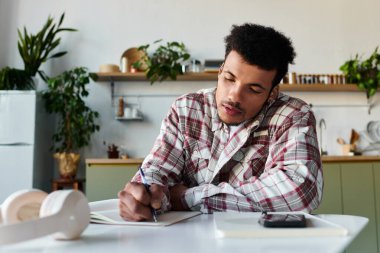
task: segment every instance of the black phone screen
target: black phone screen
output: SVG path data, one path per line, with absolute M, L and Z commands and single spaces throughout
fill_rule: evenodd
M 259 223 L 265 227 L 306 227 L 306 219 L 304 215 L 300 214 L 276 214 L 272 213 L 270 214 L 263 214 L 263 216 L 259 219 Z

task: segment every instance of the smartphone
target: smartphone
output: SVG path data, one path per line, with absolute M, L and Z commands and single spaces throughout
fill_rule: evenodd
M 264 213 L 259 220 L 259 223 L 265 227 L 291 227 L 306 227 L 306 219 L 304 215 L 300 214 L 278 214 L 274 213 L 266 214 Z

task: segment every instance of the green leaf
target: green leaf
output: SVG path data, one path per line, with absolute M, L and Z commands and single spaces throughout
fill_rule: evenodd
M 61 25 L 64 19 L 65 15 L 65 13 L 62 13 L 60 18 L 59 21 L 58 26 L 62 26 Z
M 47 59 L 62 57 L 60 56 L 62 56 L 66 54 L 68 52 L 66 51 L 62 52 L 59 52 L 52 55 Z
M 73 32 L 78 31 L 77 29 L 69 28 L 60 28 L 62 29 L 58 29 L 57 28 L 56 33 L 60 32 L 65 31 Z

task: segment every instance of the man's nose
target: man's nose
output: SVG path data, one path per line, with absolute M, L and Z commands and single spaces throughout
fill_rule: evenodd
M 233 85 L 229 91 L 228 98 L 229 100 L 233 102 L 240 103 L 242 101 L 243 97 L 243 87 L 239 83 L 235 83 L 235 85 Z

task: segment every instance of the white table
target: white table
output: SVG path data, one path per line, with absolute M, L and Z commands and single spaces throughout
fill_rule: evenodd
M 11 245 L 4 246 L 0 246 L 0 253 L 25 252 L 82 253 L 86 252 L 95 253 L 104 253 L 108 252 L 115 253 L 129 253 L 136 252 L 140 253 L 149 252 L 165 253 L 169 252 L 184 253 L 202 253 L 227 252 L 231 253 L 244 252 L 261 252 L 270 253 L 274 252 L 305 253 L 312 252 L 331 253 L 342 252 L 364 227 L 367 223 L 368 219 L 356 216 L 338 215 L 320 215 L 320 216 L 338 224 L 345 226 L 349 231 L 349 236 L 342 237 L 276 238 L 250 238 L 246 239 L 232 238 L 216 238 L 215 235 L 214 219 L 213 215 L 201 215 L 167 227 L 148 227 L 105 225 L 90 224 L 79 240 L 71 241 L 56 241 L 49 236 L 29 241 Z

